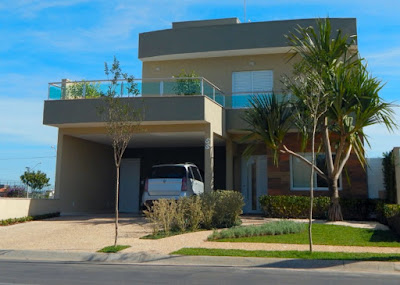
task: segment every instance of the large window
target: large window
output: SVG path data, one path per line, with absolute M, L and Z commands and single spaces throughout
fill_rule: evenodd
M 270 94 L 273 90 L 273 70 L 262 70 L 258 71 L 252 71 L 232 72 L 232 108 L 245 108 L 249 106 L 249 100 L 253 95 L 264 94 Z
M 309 190 L 310 185 L 310 181 L 311 167 L 307 164 L 298 158 L 291 155 L 291 190 Z M 328 190 L 328 185 L 326 181 L 321 177 L 314 172 L 314 188 L 317 190 Z M 327 172 L 326 161 L 324 154 L 316 154 L 316 161 L 317 167 L 325 173 Z M 302 153 L 301 155 L 310 161 L 312 157 L 310 153 Z M 338 182 L 339 189 L 341 189 L 341 175 Z

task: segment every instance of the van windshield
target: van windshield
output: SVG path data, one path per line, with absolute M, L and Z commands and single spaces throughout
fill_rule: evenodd
M 153 168 L 151 173 L 150 178 L 173 178 L 180 179 L 186 177 L 186 171 L 185 167 L 181 166 L 163 166 L 161 167 L 155 167 Z

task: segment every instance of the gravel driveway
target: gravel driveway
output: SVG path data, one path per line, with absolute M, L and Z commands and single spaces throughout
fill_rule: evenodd
M 97 215 L 93 216 L 65 216 L 46 220 L 30 222 L 9 226 L 0 227 L 0 249 L 27 250 L 47 250 L 93 252 L 112 244 L 114 240 L 114 227 L 112 215 Z M 308 250 L 308 245 L 253 243 L 236 243 L 206 242 L 206 238 L 213 231 L 203 231 L 175 236 L 158 240 L 144 240 L 138 238 L 152 232 L 151 225 L 142 217 L 130 217 L 122 215 L 120 222 L 120 231 L 119 244 L 132 245 L 123 252 L 143 252 L 167 254 L 184 247 L 224 248 L 229 249 L 264 250 Z M 400 248 L 366 247 L 322 246 L 316 245 L 313 248 L 318 251 L 375 252 L 400 253 Z M 339 224 L 356 227 L 383 229 L 388 229 L 379 223 L 363 222 L 340 222 Z M 242 219 L 244 225 L 262 223 L 272 220 L 253 217 L 246 217 Z

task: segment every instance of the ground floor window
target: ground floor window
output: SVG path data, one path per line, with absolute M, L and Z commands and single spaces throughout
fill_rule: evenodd
M 310 181 L 311 167 L 300 159 L 294 156 L 291 156 L 290 163 L 291 185 L 291 190 L 309 190 L 310 185 Z M 316 190 L 328 190 L 328 185 L 325 179 L 321 177 L 314 172 L 314 186 Z M 316 154 L 316 161 L 317 167 L 325 173 L 327 172 L 325 154 Z M 311 162 L 312 155 L 311 153 L 302 153 L 300 154 Z M 338 182 L 339 189 L 341 189 L 341 175 Z

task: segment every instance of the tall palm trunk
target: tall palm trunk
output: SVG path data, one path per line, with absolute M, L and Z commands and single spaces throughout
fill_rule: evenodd
M 331 203 L 328 212 L 328 219 L 331 221 L 342 221 L 343 217 L 339 200 L 338 183 L 338 179 L 333 179 L 329 178 L 328 184 L 330 193 L 331 193 Z

